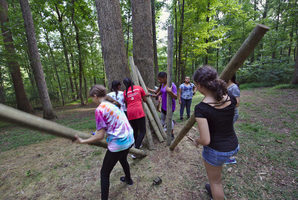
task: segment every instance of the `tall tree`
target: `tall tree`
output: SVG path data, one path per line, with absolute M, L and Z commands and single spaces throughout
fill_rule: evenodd
M 152 37 L 152 20 L 151 5 L 150 1 L 146 0 L 131 0 L 132 8 L 133 35 L 133 53 L 134 61 L 136 65 L 139 69 L 142 76 L 147 86 L 153 88 L 155 83 L 154 64 L 153 38 Z
M 29 55 L 31 66 L 33 71 L 39 94 L 43 108 L 43 117 L 47 119 L 52 119 L 56 117 L 56 116 L 53 110 L 51 102 L 49 97 L 48 90 L 45 79 L 41 63 L 40 56 L 38 50 L 36 38 L 35 34 L 35 30 L 31 13 L 31 11 L 28 0 L 19 0 L 20 4 L 24 21 L 25 28 L 28 45 Z
M 63 107 L 65 103 L 65 102 L 63 93 L 61 84 L 60 77 L 58 73 L 56 60 L 55 60 L 52 47 L 51 48 L 49 37 L 47 31 L 45 31 L 45 38 L 49 49 L 49 53 L 48 57 L 51 58 L 48 60 L 51 60 L 53 68 L 54 68 L 55 73 L 58 83 L 58 85 L 59 89 L 62 102 Z
M 61 13 L 59 9 L 60 5 L 58 4 L 55 5 L 55 10 L 57 14 L 58 20 L 59 23 L 58 28 L 60 35 L 63 48 L 63 51 L 66 64 L 68 73 L 69 80 L 72 94 L 72 98 L 75 99 L 74 93 L 74 89 L 72 77 L 71 69 L 69 60 L 68 51 L 66 44 L 65 37 L 65 29 L 63 27 L 63 19 L 64 13 Z
M 4 82 L 3 79 L 3 72 L 1 66 L 0 67 L 0 103 L 4 104 L 6 99 L 5 98 L 4 84 L 2 83 Z
M 108 84 L 110 87 L 113 80 L 122 80 L 127 77 L 130 77 L 124 42 L 124 38 L 122 28 L 121 15 L 120 8 L 120 4 L 118 0 L 108 0 L 110 1 L 102 0 L 95 0 L 98 17 L 98 22 L 99 30 L 101 41 L 102 52 L 103 56 L 106 75 L 108 82 Z
M 298 84 L 298 42 L 297 40 L 296 48 L 295 63 L 295 68 L 294 75 L 292 80 L 292 84 Z
M 183 39 L 183 35 L 184 19 L 184 14 L 185 0 L 183 0 L 182 4 L 181 6 L 180 1 L 178 1 L 179 5 L 179 9 L 181 14 L 180 19 L 180 24 L 179 35 L 178 52 L 178 83 L 180 84 L 183 79 L 181 72 L 183 70 L 182 68 L 183 64 L 182 57 L 182 51 Z M 181 74 L 181 78 L 180 76 Z
M 152 26 L 153 40 L 154 62 L 154 69 L 155 75 L 156 77 L 159 72 L 158 61 L 157 51 L 156 34 L 156 25 L 155 16 L 156 18 L 155 9 L 155 0 L 151 0 L 152 19 Z M 157 79 L 155 79 L 155 83 L 157 86 L 158 82 Z
M 17 56 L 14 45 L 11 31 L 8 27 L 9 20 L 8 15 L 8 5 L 6 1 L 7 0 L 0 0 L 0 19 L 2 34 L 4 45 L 6 51 L 5 54 L 8 67 L 10 72 L 14 87 L 17 105 L 17 108 L 26 112 L 33 113 L 33 109 L 29 101 L 25 92 L 24 86 L 19 64 L 16 60 Z M 3 93 L 4 94 L 4 91 L 2 91 L 3 87 L 0 88 Z M 1 87 L 2 85 L 2 80 L 1 82 Z
M 76 23 L 74 18 L 75 14 L 75 0 L 72 0 L 72 22 L 75 29 L 75 37 L 77 45 L 78 51 L 79 73 L 79 96 L 81 104 L 82 105 L 84 105 L 84 101 L 82 93 L 82 89 L 83 69 L 82 51 L 79 32 L 79 29 Z

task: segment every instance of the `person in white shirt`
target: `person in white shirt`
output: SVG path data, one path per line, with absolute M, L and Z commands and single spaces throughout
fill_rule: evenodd
M 119 103 L 121 105 L 120 109 L 126 114 L 127 117 L 127 110 L 126 105 L 124 99 L 123 91 L 121 91 L 121 82 L 117 80 L 113 80 L 115 81 L 112 81 L 112 85 L 111 92 L 107 94 L 109 96 Z

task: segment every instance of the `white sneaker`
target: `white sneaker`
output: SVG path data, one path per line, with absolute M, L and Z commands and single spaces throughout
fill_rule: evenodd
M 132 154 L 131 153 L 131 158 L 136 159 L 136 156 Z

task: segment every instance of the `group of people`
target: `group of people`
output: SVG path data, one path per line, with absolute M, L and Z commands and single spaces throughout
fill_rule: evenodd
M 103 162 L 100 174 L 101 178 L 101 199 L 108 199 L 109 193 L 109 177 L 112 170 L 118 161 L 119 161 L 123 168 L 125 175 L 119 179 L 129 185 L 133 184 L 127 159 L 128 151 L 134 145 L 136 149 L 141 147 L 143 139 L 146 133 L 146 125 L 145 114 L 142 106 L 142 102 L 146 102 L 149 96 L 161 97 L 161 120 L 164 125 L 167 111 L 167 95 L 171 96 L 173 103 L 172 111 L 175 111 L 177 97 L 181 106 L 180 113 L 180 118 L 183 119 L 183 113 L 185 106 L 187 111 L 187 117 L 190 118 L 190 107 L 193 96 L 197 90 L 204 95 L 204 99 L 195 107 L 195 115 L 198 125 L 199 137 L 193 141 L 195 145 L 203 145 L 203 150 L 202 155 L 209 182 L 205 187 L 210 196 L 216 199 L 224 199 L 224 194 L 221 179 L 221 173 L 223 164 L 229 161 L 239 150 L 239 144 L 234 129 L 233 124 L 238 117 L 238 112 L 237 107 L 239 104 L 240 91 L 236 84 L 231 80 L 228 84 L 218 78 L 216 70 L 209 66 L 203 66 L 196 71 L 193 76 L 194 84 L 190 82 L 190 78 L 186 77 L 184 83 L 180 85 L 178 95 L 176 85 L 167 85 L 167 74 L 164 72 L 160 72 L 157 77 L 160 85 L 156 90 L 147 88 L 152 94 L 146 94 L 143 88 L 133 83 L 128 77 L 122 81 L 126 89 L 121 92 L 121 81 L 112 81 L 112 92 L 108 93 L 105 87 L 101 85 L 96 85 L 91 88 L 89 94 L 92 99 L 98 106 L 95 111 L 96 130 L 93 136 L 87 139 L 83 139 L 77 136 L 76 142 L 82 144 L 91 144 L 103 139 L 106 135 L 108 146 Z M 228 92 L 228 88 L 232 88 L 232 92 Z M 174 121 L 172 125 L 174 128 Z

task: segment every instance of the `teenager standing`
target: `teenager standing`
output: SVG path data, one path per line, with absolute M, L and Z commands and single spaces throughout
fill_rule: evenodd
M 193 95 L 195 94 L 196 90 L 196 88 L 193 83 L 190 82 L 190 77 L 185 77 L 185 81 L 179 87 L 178 97 L 180 106 L 180 120 L 184 120 L 183 119 L 184 108 L 186 107 L 187 114 L 187 118 L 190 118 L 190 109 L 192 101 Z
M 221 178 L 222 172 L 222 166 L 229 158 L 237 153 L 239 149 L 238 140 L 234 130 L 233 123 L 234 112 L 236 107 L 237 102 L 234 96 L 228 94 L 226 83 L 218 78 L 216 70 L 208 66 L 203 66 L 196 71 L 193 78 L 199 92 L 203 94 L 204 98 L 195 108 L 195 115 L 198 126 L 200 137 L 194 141 L 196 145 L 203 145 L 203 149 L 202 156 L 210 185 L 206 183 L 205 187 L 210 195 L 216 200 L 224 200 L 224 192 Z

